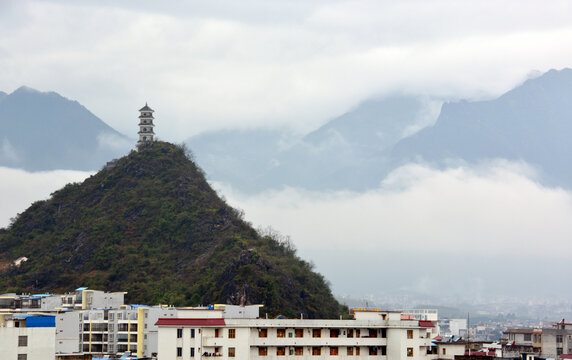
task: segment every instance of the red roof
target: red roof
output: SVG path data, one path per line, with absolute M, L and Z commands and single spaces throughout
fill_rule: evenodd
M 560 358 L 567 359 L 572 359 L 572 354 L 563 354 L 559 355 Z
M 431 328 L 436 326 L 430 321 L 424 320 L 419 320 L 419 326 L 422 327 L 428 328 L 431 327 Z
M 158 326 L 198 326 L 202 327 L 209 326 L 225 326 L 225 322 L 224 319 L 212 318 L 201 319 L 195 318 L 159 318 L 155 325 Z

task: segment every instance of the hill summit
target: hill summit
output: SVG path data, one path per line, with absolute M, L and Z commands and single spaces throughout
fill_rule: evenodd
M 0 287 L 3 291 L 60 292 L 79 286 L 86 286 L 114 291 L 128 291 L 127 300 L 133 303 L 166 303 L 180 306 L 213 303 L 244 304 L 265 304 L 264 311 L 272 315 L 281 313 L 292 318 L 302 313 L 311 318 L 339 316 L 344 310 L 334 298 L 324 278 L 312 270 L 312 266 L 299 258 L 290 242 L 277 237 L 261 235 L 242 219 L 241 213 L 225 203 L 208 184 L 201 170 L 191 159 L 185 148 L 162 142 L 155 142 L 112 163 L 82 183 L 70 184 L 52 194 L 51 199 L 36 202 L 16 218 L 8 228 L 0 230 Z M 29 259 L 17 266 L 13 262 L 21 256 Z

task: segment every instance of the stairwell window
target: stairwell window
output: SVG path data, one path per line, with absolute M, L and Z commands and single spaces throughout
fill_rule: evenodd
M 177 338 L 182 338 L 183 330 L 184 329 L 177 329 Z
M 407 330 L 407 339 L 413 339 L 413 330 Z
M 236 330 L 234 329 L 228 329 L 228 338 L 234 339 L 236 336 Z
M 181 347 L 177 347 L 177 357 L 181 357 L 182 355 L 182 349 Z
M 235 356 L 235 347 L 229 347 L 228 350 L 228 356 L 229 358 L 232 357 L 234 358 Z

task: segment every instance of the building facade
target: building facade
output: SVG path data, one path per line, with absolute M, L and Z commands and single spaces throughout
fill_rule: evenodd
M 431 329 L 434 325 L 430 321 L 402 320 L 400 312 L 364 311 L 356 311 L 353 320 L 266 319 L 252 318 L 224 318 L 222 311 L 207 317 L 198 312 L 193 317 L 164 318 L 158 319 L 159 335 L 158 360 L 189 360 L 209 358 L 215 356 L 225 359 L 322 359 L 326 358 L 345 359 L 375 358 L 397 360 L 414 360 L 425 359 L 431 344 Z

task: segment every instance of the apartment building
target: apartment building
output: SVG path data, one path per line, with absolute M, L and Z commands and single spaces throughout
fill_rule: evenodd
M 2 314 L 0 317 L 0 352 L 2 360 L 37 360 L 54 359 L 55 349 L 55 322 L 53 316 L 28 315 L 8 315 Z
M 159 328 L 159 339 L 158 360 L 191 360 L 208 358 L 214 356 L 224 359 L 322 359 L 326 358 L 345 359 L 370 359 L 374 357 L 382 359 L 401 360 L 413 360 L 426 359 L 428 350 L 431 346 L 431 329 L 435 325 L 430 321 L 423 321 L 412 319 L 402 320 L 400 312 L 374 311 L 363 309 L 354 312 L 354 320 L 275 319 L 245 318 L 225 318 L 223 310 L 214 309 L 209 312 L 203 311 L 180 313 L 178 318 L 160 318 L 156 323 Z

